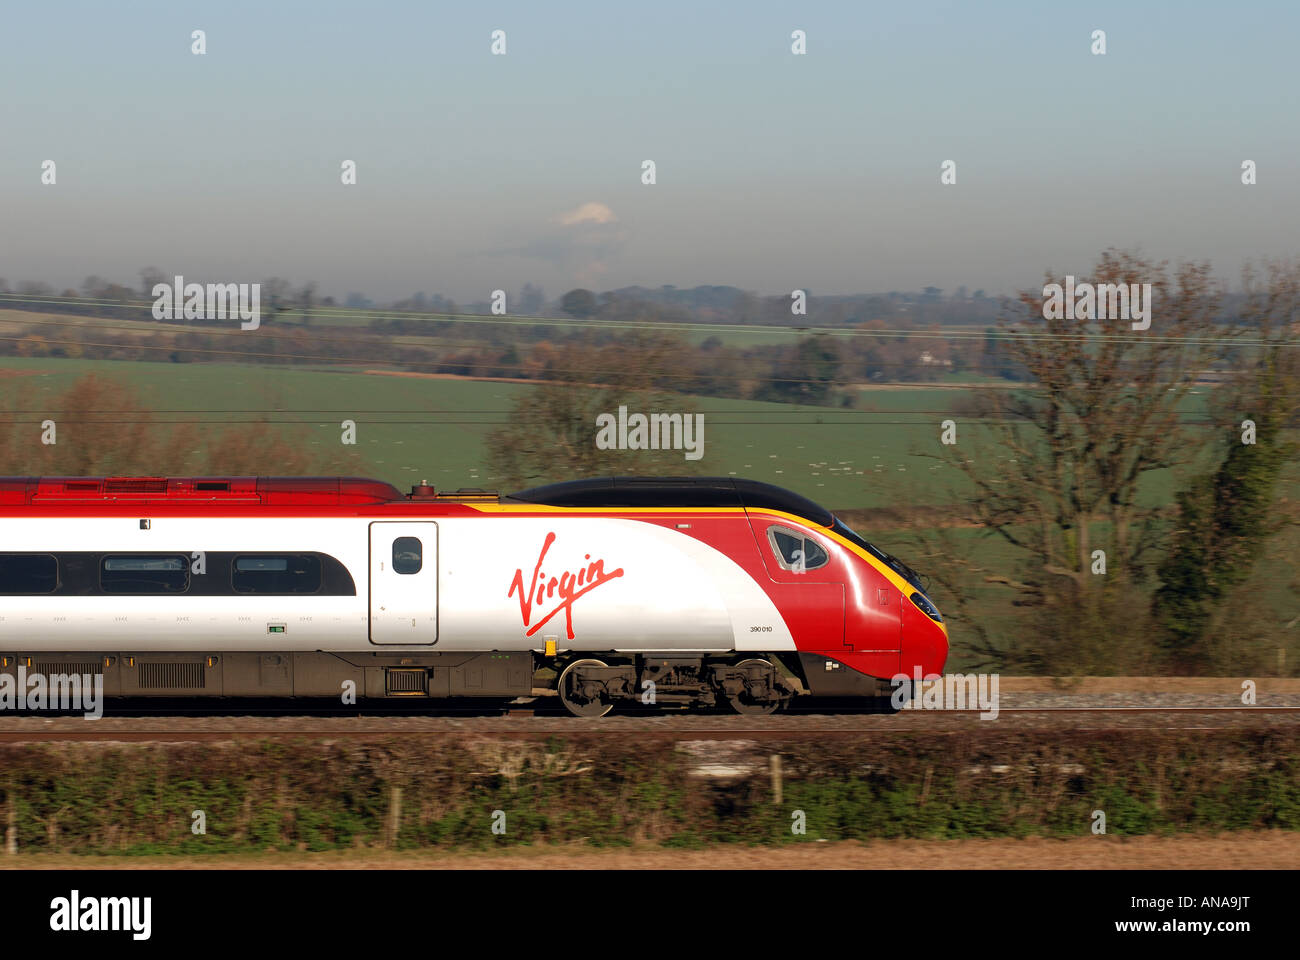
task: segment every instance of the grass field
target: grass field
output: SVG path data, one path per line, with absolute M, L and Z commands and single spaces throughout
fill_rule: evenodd
M 119 361 L 5 358 L 0 364 L 0 393 L 7 420 L 28 424 L 35 431 L 57 395 L 83 373 L 92 372 L 131 385 L 157 420 L 194 419 L 219 425 L 269 419 L 293 441 L 319 447 L 340 444 L 342 420 L 353 419 L 358 425 L 357 450 L 370 474 L 403 487 L 426 478 L 440 487 L 498 487 L 502 482 L 486 470 L 485 436 L 503 422 L 512 404 L 530 385 L 435 378 L 379 375 L 346 368 L 279 367 L 237 364 L 184 364 Z M 705 456 L 701 464 L 705 473 L 750 477 L 788 487 L 834 509 L 882 507 L 904 502 L 914 506 L 942 505 L 967 491 L 957 470 L 929 457 L 941 454 L 940 425 L 971 392 L 951 385 L 863 388 L 853 410 L 714 398 L 682 397 L 679 407 L 663 412 L 704 413 Z M 1154 502 L 1168 502 L 1171 478 L 1154 478 L 1146 495 Z M 981 426 L 962 422 L 958 439 L 978 450 Z
M 299 441 L 314 445 L 339 444 L 342 419 L 358 423 L 358 450 L 374 476 L 402 485 L 426 478 L 442 487 L 492 486 L 500 480 L 486 471 L 485 436 L 503 421 L 519 394 L 534 388 L 523 384 L 379 375 L 344 370 L 223 364 L 195 364 L 7 358 L 0 367 L 0 391 L 8 419 L 37 426 L 56 395 L 88 371 L 132 385 L 157 419 L 196 419 L 218 425 L 267 419 Z M 705 414 L 705 472 L 773 481 L 837 508 L 885 506 L 897 495 L 893 488 L 902 480 L 919 501 L 941 499 L 940 477 L 949 469 L 916 455 L 925 450 L 939 452 L 937 415 L 927 412 L 950 408 L 963 390 L 921 388 L 914 390 L 864 391 L 863 409 L 845 410 L 715 398 L 683 397 L 675 411 Z

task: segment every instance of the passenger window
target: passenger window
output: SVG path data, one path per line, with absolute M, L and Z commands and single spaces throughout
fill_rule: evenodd
M 0 594 L 46 594 L 54 592 L 58 585 L 58 565 L 54 556 L 46 554 L 0 554 Z
M 413 537 L 400 537 L 393 540 L 392 559 L 393 570 L 399 574 L 416 574 L 422 569 L 422 545 L 420 539 Z
M 816 541 L 791 528 L 773 526 L 768 529 L 769 542 L 783 569 L 800 573 L 819 568 L 829 563 L 829 557 L 824 548 Z
M 189 584 L 189 558 L 184 556 L 108 556 L 103 559 L 101 566 L 101 586 L 105 593 L 135 594 L 166 594 L 186 592 Z
M 318 556 L 307 554 L 288 555 L 236 556 L 232 569 L 232 585 L 235 593 L 252 594 L 296 594 L 315 593 L 320 589 L 322 581 L 321 562 Z

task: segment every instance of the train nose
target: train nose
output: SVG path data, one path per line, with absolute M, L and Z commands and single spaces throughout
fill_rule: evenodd
M 942 673 L 948 657 L 950 648 L 948 629 L 937 608 L 928 598 L 918 592 L 912 596 L 912 603 L 905 606 L 902 660 L 900 666 L 904 673 L 911 675 L 915 670 L 920 669 L 923 675 Z

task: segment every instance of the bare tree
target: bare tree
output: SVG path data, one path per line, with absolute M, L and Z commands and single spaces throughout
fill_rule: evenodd
M 1151 329 L 1135 331 L 1129 318 L 1090 319 L 1044 318 L 1044 294 L 1031 290 L 1020 295 L 1021 312 L 1002 321 L 1000 335 L 1011 362 L 1024 367 L 1032 382 L 1007 396 L 990 390 L 985 422 L 959 425 L 964 434 L 940 456 L 960 473 L 968 496 L 970 523 L 1011 547 L 1019 560 L 1012 568 L 981 571 L 984 581 L 1015 590 L 1014 602 L 1035 611 L 1021 626 L 1031 641 L 1006 646 L 989 637 L 975 651 L 1009 666 L 1068 672 L 1117 670 L 1150 660 L 1152 645 L 1144 622 L 1145 592 L 1168 510 L 1140 499 L 1157 473 L 1198 459 L 1206 449 L 1206 436 L 1189 431 L 1183 420 L 1188 392 L 1238 331 L 1216 320 L 1220 297 L 1206 264 L 1184 264 L 1170 275 L 1167 265 L 1113 249 L 1102 255 L 1090 279 L 1093 284 L 1151 284 Z
M 598 415 L 615 414 L 621 405 L 640 413 L 664 412 L 694 415 L 689 398 L 669 393 L 658 371 L 670 371 L 686 347 L 674 338 L 631 335 L 602 347 L 572 342 L 548 354 L 542 385 L 522 395 L 509 414 L 508 423 L 488 436 L 489 469 L 504 486 L 515 487 L 612 473 L 681 474 L 696 473 L 702 461 L 685 460 L 682 450 L 601 450 L 596 445 Z
M 132 389 L 113 380 L 86 373 L 51 401 L 48 408 L 15 418 L 0 430 L 0 473 L 8 475 L 252 475 L 265 473 L 268 462 L 276 464 L 276 474 L 342 473 L 363 473 L 358 456 L 330 447 L 319 453 L 284 430 L 262 423 L 232 425 L 159 422 Z M 42 443 L 46 420 L 54 420 L 53 443 Z M 9 404 L 8 409 L 30 408 L 30 404 Z

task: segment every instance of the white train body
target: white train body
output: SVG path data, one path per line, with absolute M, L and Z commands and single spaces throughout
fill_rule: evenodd
M 546 518 L 508 516 L 395 520 L 390 517 L 152 517 L 144 530 L 136 517 L 6 518 L 2 549 L 6 553 L 133 555 L 156 554 L 188 558 L 191 582 L 228 575 L 228 570 L 207 566 L 208 555 L 319 554 L 337 559 L 355 582 L 355 595 L 139 594 L 0 596 L 0 649 L 15 650 L 255 650 L 361 652 L 378 648 L 447 650 L 545 650 L 548 638 L 557 650 L 795 650 L 794 642 L 777 607 L 747 572 L 722 551 L 673 529 L 634 520 L 589 516 Z M 401 536 L 421 541 L 422 568 L 414 574 L 395 573 L 391 559 L 393 542 Z M 548 597 L 551 578 L 587 588 L 585 572 L 599 561 L 606 576 L 566 603 L 560 582 Z

